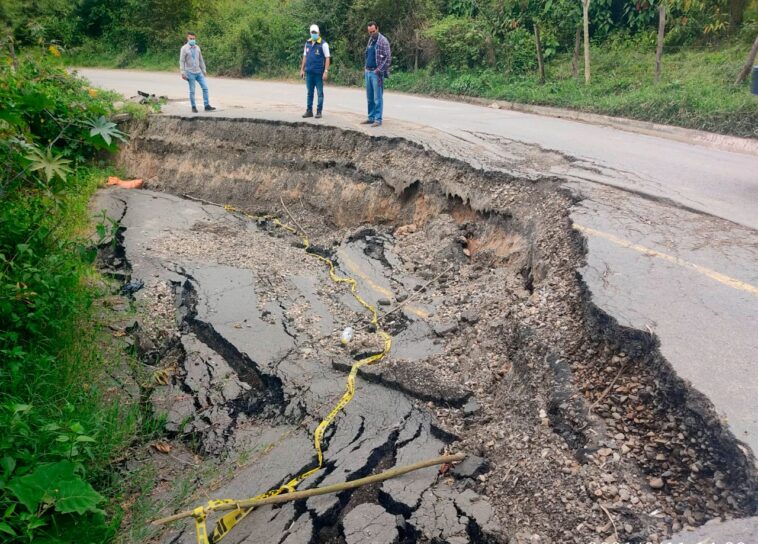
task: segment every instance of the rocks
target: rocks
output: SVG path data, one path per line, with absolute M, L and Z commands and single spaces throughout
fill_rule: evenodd
M 654 478 L 650 478 L 648 482 L 651 488 L 656 490 L 661 489 L 663 488 L 665 484 L 663 479 L 659 477 L 652 477 Z
M 381 298 L 376 302 L 381 306 L 389 306 L 393 303 L 387 298 Z

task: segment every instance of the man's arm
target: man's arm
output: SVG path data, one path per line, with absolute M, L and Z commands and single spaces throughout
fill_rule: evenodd
M 204 59 L 202 53 L 202 51 L 198 49 L 199 57 L 199 64 L 201 71 L 203 75 L 207 75 L 206 64 L 205 66 Z
M 330 51 L 328 44 L 325 42 L 323 47 L 325 56 L 325 70 L 323 75 L 323 79 L 326 80 L 328 79 L 328 73 L 331 62 L 331 58 Z
M 303 78 L 304 76 L 304 68 L 306 60 L 307 51 L 308 50 L 304 48 L 304 52 L 301 60 L 300 71 L 300 77 Z
M 382 74 L 386 73 L 390 63 L 391 53 L 388 40 L 382 36 L 377 42 L 377 67 L 375 73 Z
M 183 46 L 180 50 L 180 56 L 179 61 L 180 71 L 182 79 L 187 79 L 186 76 L 186 67 L 184 51 L 184 47 Z

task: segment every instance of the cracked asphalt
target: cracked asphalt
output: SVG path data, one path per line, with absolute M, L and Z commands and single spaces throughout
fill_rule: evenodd
M 661 351 L 680 375 L 709 397 L 736 437 L 758 452 L 758 337 L 755 333 L 758 311 L 758 157 L 572 121 L 389 92 L 386 96 L 386 120 L 381 135 L 402 137 L 481 168 L 504 171 L 520 177 L 556 176 L 566 180 L 565 187 L 581 198 L 571 216 L 584 230 L 589 249 L 585 268 L 580 271 L 598 305 L 624 325 L 654 332 L 660 339 Z M 237 117 L 298 121 L 305 93 L 302 85 L 221 78 L 209 78 L 211 100 L 220 110 L 200 116 Z M 168 96 L 172 101 L 163 109 L 166 113 L 191 117 L 183 83 L 177 74 L 114 70 L 83 69 L 79 72 L 97 85 L 131 96 L 140 90 Z M 358 124 L 365 108 L 362 90 L 327 87 L 325 118 L 317 122 L 368 132 Z

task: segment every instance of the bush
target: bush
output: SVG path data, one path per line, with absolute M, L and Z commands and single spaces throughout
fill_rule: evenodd
M 449 16 L 435 23 L 424 31 L 424 35 L 432 40 L 436 48 L 440 64 L 446 68 L 465 68 L 480 67 L 487 64 L 488 56 L 487 44 L 490 43 L 480 20 L 469 17 L 463 17 Z M 491 46 L 489 52 L 491 56 Z
M 87 165 L 100 151 L 113 148 L 122 134 L 105 118 L 111 111 L 110 97 L 88 87 L 86 83 L 42 62 L 23 59 L 15 71 L 10 62 L 0 62 L 0 188 L 0 356 L 4 362 L 0 368 L 0 488 L 0 531 L 4 542 L 104 542 L 114 534 L 118 519 L 107 520 L 104 498 L 93 485 L 103 491 L 109 457 L 129 440 L 135 424 L 130 412 L 106 402 L 98 386 L 102 365 L 87 330 L 93 291 L 83 280 L 92 273 L 93 253 L 78 234 L 88 219 L 87 202 L 98 185 L 99 171 Z

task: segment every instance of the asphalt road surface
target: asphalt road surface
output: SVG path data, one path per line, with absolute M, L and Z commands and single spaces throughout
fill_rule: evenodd
M 566 180 L 566 186 L 583 198 L 572 212 L 576 227 L 587 236 L 589 253 L 582 274 L 593 295 L 594 302 L 624 325 L 650 330 L 660 338 L 662 352 L 679 374 L 711 399 L 717 411 L 738 439 L 758 453 L 758 168 L 758 154 L 729 152 L 592 124 L 390 92 L 385 93 L 385 126 L 371 129 L 359 124 L 366 116 L 364 90 L 326 86 L 325 118 L 306 122 L 327 124 L 387 136 L 399 136 L 416 141 L 443 155 L 464 159 L 478 167 L 500 170 L 522 177 L 558 176 Z M 305 85 L 209 77 L 211 101 L 219 110 L 196 115 L 300 121 L 305 102 Z M 191 116 L 186 86 L 177 73 L 84 69 L 79 72 L 94 84 L 133 97 L 139 90 L 170 97 L 165 113 Z

